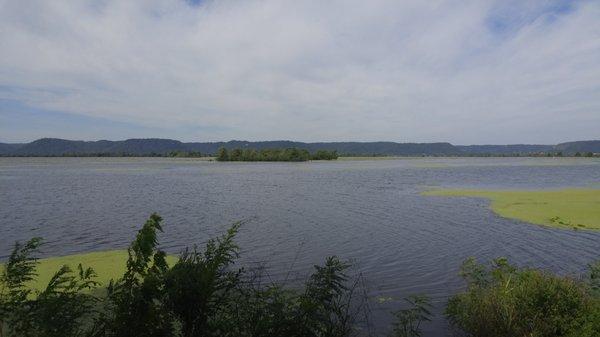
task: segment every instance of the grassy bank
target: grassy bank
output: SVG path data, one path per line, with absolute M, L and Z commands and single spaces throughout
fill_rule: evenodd
M 436 190 L 424 192 L 425 195 L 436 196 L 457 196 L 486 198 L 491 201 L 491 209 L 500 216 L 536 224 L 560 228 L 595 230 L 600 230 L 600 189 L 567 189 L 553 190 L 517 191 L 451 189 L 447 190 Z

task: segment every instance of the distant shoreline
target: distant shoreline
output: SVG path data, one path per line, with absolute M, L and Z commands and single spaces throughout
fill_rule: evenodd
M 183 157 L 207 157 L 216 156 L 220 148 L 230 150 L 237 149 L 262 151 L 266 150 L 295 148 L 313 153 L 320 151 L 335 151 L 342 157 L 489 157 L 558 156 L 600 156 L 600 140 L 579 141 L 550 145 L 528 144 L 496 145 L 456 145 L 446 142 L 417 143 L 377 142 L 318 142 L 310 143 L 290 141 L 240 141 L 234 140 L 226 142 L 182 142 L 170 139 L 129 139 L 121 141 L 100 140 L 96 141 L 80 141 L 51 138 L 43 138 L 32 142 L 16 144 L 0 143 L 0 156 L 8 157 L 29 156 L 52 157 L 130 157 L 156 157 L 160 156 Z
M 584 159 L 596 159 L 600 158 L 599 153 L 593 156 L 577 156 L 573 155 L 553 156 L 516 155 L 466 155 L 461 156 L 457 155 L 446 155 L 435 156 L 431 155 L 423 156 L 400 156 L 396 155 L 384 156 L 346 156 L 340 155 L 336 161 L 344 161 L 387 160 L 410 159 L 451 159 L 474 158 L 528 158 L 549 159 L 568 158 L 573 159 L 577 158 Z M 215 156 L 189 157 L 183 156 L 177 157 L 149 155 L 130 155 L 126 156 L 116 155 L 104 155 L 100 156 L 86 155 L 0 155 L 0 158 L 97 158 L 120 158 L 124 159 L 131 158 L 139 158 L 174 159 L 172 160 L 182 159 L 202 161 L 218 161 Z M 236 161 L 239 162 L 283 162 L 281 161 L 257 161 L 248 160 L 246 161 Z M 332 160 L 324 160 L 312 159 L 307 161 L 311 161 L 323 162 Z M 224 161 L 227 162 L 234 162 L 232 161 Z

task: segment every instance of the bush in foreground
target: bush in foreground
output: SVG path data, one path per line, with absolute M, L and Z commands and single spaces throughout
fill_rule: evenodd
M 480 264 L 473 259 L 469 259 L 463 264 L 461 273 L 468 283 L 468 290 L 451 298 L 448 303 L 446 313 L 451 323 L 469 336 L 483 337 L 568 336 L 591 337 L 600 335 L 600 299 L 594 294 L 593 285 L 598 282 L 598 267 L 593 267 L 589 283 L 569 277 L 560 277 L 547 272 L 531 269 L 521 269 L 509 264 L 506 259 L 501 258 L 494 261 L 490 269 Z
M 68 266 L 64 266 L 56 272 L 45 289 L 34 294 L 25 284 L 30 281 L 36 276 L 35 269 L 37 259 L 31 256 L 38 250 L 41 242 L 40 238 L 34 238 L 24 245 L 16 244 L 2 275 L 0 279 L 0 335 L 28 337 L 33 336 L 79 336 L 85 333 L 85 327 L 89 322 L 89 314 L 93 311 L 97 298 L 84 292 L 97 286 L 93 279 L 95 275 L 92 269 L 85 269 L 79 264 L 77 273 L 73 272 Z
M 367 313 L 366 298 L 361 291 L 360 276 L 351 277 L 347 274 L 350 265 L 334 256 L 327 258 L 324 265 L 315 267 L 314 272 L 300 289 L 287 289 L 275 283 L 264 282 L 259 274 L 235 268 L 235 261 L 238 256 L 238 248 L 234 240 L 240 224 L 233 225 L 222 237 L 209 241 L 202 252 L 196 248 L 184 251 L 172 268 L 167 265 L 165 253 L 157 248 L 157 235 L 162 229 L 160 216 L 153 214 L 144 225 L 128 249 L 127 269 L 123 277 L 109 284 L 105 296 L 96 296 L 98 285 L 93 281 L 94 271 L 79 266 L 78 273 L 74 273 L 66 266 L 62 267 L 51 280 L 46 290 L 38 292 L 31 291 L 26 284 L 35 278 L 36 259 L 33 255 L 40 245 L 40 239 L 33 239 L 24 245 L 16 244 L 0 279 L 0 336 L 88 336 L 92 337 L 111 336 L 180 336 L 184 337 L 203 336 L 352 336 L 358 333 L 357 324 Z

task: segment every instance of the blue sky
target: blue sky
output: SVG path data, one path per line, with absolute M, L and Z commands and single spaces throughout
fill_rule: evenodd
M 193 141 L 290 139 L 304 141 L 365 141 L 384 140 L 406 142 L 449 141 L 456 144 L 522 143 L 556 143 L 575 139 L 600 139 L 600 1 L 454 1 L 338 0 L 326 1 L 259 0 L 41 1 L 0 1 L 0 142 L 22 142 L 44 137 L 93 140 L 141 137 L 159 137 Z

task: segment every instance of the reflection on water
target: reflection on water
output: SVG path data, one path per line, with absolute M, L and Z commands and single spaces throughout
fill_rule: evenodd
M 564 273 L 579 273 L 591 260 L 599 257 L 600 233 L 551 229 L 500 218 L 489 211 L 486 200 L 467 198 L 434 198 L 420 195 L 421 190 L 431 187 L 481 188 L 553 188 L 569 186 L 597 186 L 600 182 L 600 163 L 597 159 L 549 158 L 437 158 L 294 163 L 223 163 L 183 159 L 145 158 L 0 158 L 0 258 L 5 259 L 14 241 L 41 235 L 46 240 L 45 255 L 56 255 L 126 247 L 148 215 L 157 210 L 165 219 L 165 232 L 161 236 L 162 247 L 173 254 L 188 245 L 204 243 L 209 237 L 221 234 L 234 220 L 249 219 L 237 237 L 242 249 L 242 264 L 267 264 L 272 278 L 284 278 L 291 269 L 296 281 L 302 281 L 312 265 L 333 254 L 356 261 L 358 268 L 367 278 L 371 295 L 386 301 L 373 301 L 374 322 L 380 331 L 389 323 L 388 311 L 399 306 L 401 298 L 413 293 L 426 293 L 435 299 L 437 319 L 426 328 L 427 335 L 440 336 L 447 328 L 441 313 L 445 300 L 464 285 L 456 274 L 461 261 L 471 255 L 483 260 L 505 255 L 518 264 L 547 268 Z

